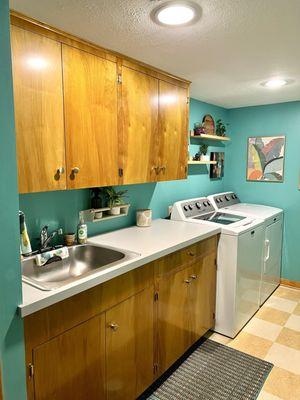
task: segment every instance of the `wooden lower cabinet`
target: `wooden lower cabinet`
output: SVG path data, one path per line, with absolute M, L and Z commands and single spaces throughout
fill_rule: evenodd
M 106 314 L 106 355 L 107 377 L 107 398 L 110 400 L 130 400 L 134 399 L 144 391 L 153 381 L 153 355 L 154 351 L 153 316 L 153 287 L 151 287 L 132 297 L 111 309 Z
M 39 346 L 33 350 L 34 375 L 34 384 L 35 400 L 63 400 L 70 399 L 74 400 L 93 399 L 105 399 L 105 316 L 103 314 L 79 325 L 51 340 Z
M 109 281 L 28 316 L 24 322 L 26 351 L 28 400 L 134 400 L 179 358 L 208 330 L 213 327 L 215 303 L 217 235 L 115 278 Z
M 191 297 L 190 290 L 189 277 L 192 273 L 192 269 L 188 268 L 176 273 L 170 274 L 159 281 L 158 286 L 158 342 L 159 372 L 162 373 L 172 365 L 192 344 L 191 335 L 191 317 L 190 313 L 191 309 L 190 298 Z

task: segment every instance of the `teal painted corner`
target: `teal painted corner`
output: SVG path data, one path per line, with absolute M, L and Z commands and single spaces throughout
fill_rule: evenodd
M 18 203 L 15 140 L 13 107 L 9 29 L 9 0 L 0 0 L 0 131 L 1 135 L 0 156 L 1 163 L 0 174 L 0 197 L 1 219 L 0 241 L 1 246 L 0 281 L 0 354 L 1 360 L 4 400 L 26 400 L 24 351 L 23 334 L 23 324 L 21 318 L 16 315 L 17 305 L 22 301 L 21 286 L 21 275 L 19 255 L 19 246 Z
M 299 237 L 300 215 L 300 192 L 298 188 L 300 169 L 299 155 L 300 143 L 300 101 L 270 105 L 233 109 L 229 111 L 230 132 L 232 140 L 228 148 L 226 164 L 226 172 L 224 181 L 226 190 L 233 190 L 238 193 L 242 201 L 264 204 L 284 209 L 285 216 L 282 273 L 282 277 L 294 281 L 300 282 L 300 254 Z M 247 137 L 252 136 L 269 136 L 286 135 L 286 141 L 284 171 L 284 183 L 246 182 L 247 144 Z

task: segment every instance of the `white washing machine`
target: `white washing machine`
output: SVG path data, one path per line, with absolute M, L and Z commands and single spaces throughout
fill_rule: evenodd
M 221 210 L 227 213 L 230 213 L 248 216 L 263 220 L 265 232 L 264 237 L 264 255 L 262 261 L 262 273 L 260 295 L 260 304 L 261 306 L 280 284 L 281 269 L 282 249 L 283 217 L 283 210 L 278 208 L 256 204 L 241 203 L 237 195 L 233 192 L 226 192 L 208 196 L 208 198 L 214 206 L 216 210 Z
M 173 205 L 171 219 L 183 221 L 190 223 L 207 224 L 220 227 L 221 231 L 218 247 L 217 268 L 217 286 L 215 331 L 232 338 L 237 334 L 256 312 L 259 308 L 261 275 L 262 243 L 264 239 L 264 228 L 263 221 L 240 215 L 228 214 L 217 211 L 207 198 L 197 198 L 178 202 Z

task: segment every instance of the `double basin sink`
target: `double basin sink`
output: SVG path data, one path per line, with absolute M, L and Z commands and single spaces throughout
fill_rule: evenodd
M 43 266 L 37 266 L 34 255 L 22 261 L 22 280 L 27 283 L 42 290 L 52 290 L 57 289 L 72 283 L 82 278 L 118 265 L 134 258 L 139 255 L 136 253 L 88 244 L 78 245 L 69 248 L 69 257 Z

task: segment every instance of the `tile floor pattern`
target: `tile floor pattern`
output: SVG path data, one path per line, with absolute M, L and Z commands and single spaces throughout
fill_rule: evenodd
M 257 400 L 300 400 L 300 289 L 296 289 L 280 286 L 266 302 L 253 318 L 233 340 L 227 338 L 221 335 L 214 333 L 209 338 L 227 345 L 236 349 L 271 362 L 274 366 Z

